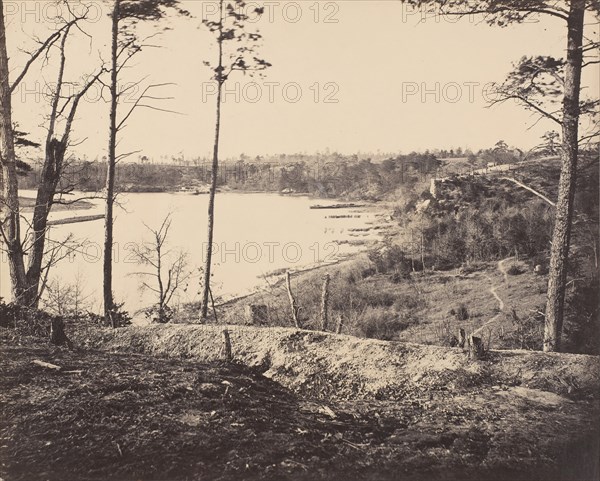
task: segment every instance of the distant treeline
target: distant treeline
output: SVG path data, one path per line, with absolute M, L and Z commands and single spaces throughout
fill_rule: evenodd
M 279 162 L 251 161 L 224 162 L 219 169 L 219 187 L 233 190 L 271 192 L 302 193 L 325 197 L 348 197 L 375 200 L 394 190 L 400 185 L 413 183 L 435 174 L 440 162 L 434 154 L 411 153 L 375 163 L 369 159 L 360 160 L 355 156 L 345 156 L 334 154 L 326 157 L 306 156 L 305 160 L 290 160 Z M 117 166 L 116 185 L 121 192 L 166 192 L 182 190 L 202 190 L 209 183 L 211 175 L 211 165 L 207 163 L 189 166 L 143 163 L 122 163 Z M 99 191 L 103 189 L 106 177 L 106 163 L 101 161 L 85 162 L 73 162 L 67 169 L 62 182 L 63 186 L 83 191 Z M 34 167 L 20 179 L 20 187 L 24 189 L 36 189 L 39 169 Z

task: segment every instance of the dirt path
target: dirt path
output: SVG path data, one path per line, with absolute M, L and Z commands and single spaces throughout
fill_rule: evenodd
M 486 327 L 495 322 L 504 314 L 503 312 L 505 305 L 504 301 L 502 299 L 498 294 L 496 290 L 498 286 L 493 280 L 490 276 L 486 275 L 486 277 L 490 282 L 492 284 L 489 291 L 494 297 L 498 301 L 498 305 L 499 311 L 496 315 L 473 332 L 472 335 L 475 335 L 479 333 Z M 511 257 L 503 259 L 498 262 L 497 267 L 501 274 L 503 275 L 504 283 L 508 283 L 508 274 L 505 266 L 505 262 L 510 261 L 515 258 L 511 256 Z

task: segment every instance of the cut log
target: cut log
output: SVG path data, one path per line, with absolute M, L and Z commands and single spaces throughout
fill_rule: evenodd
M 59 371 L 62 370 L 62 367 L 54 364 L 49 363 L 39 360 L 33 360 L 32 363 L 42 367 L 50 369 Z

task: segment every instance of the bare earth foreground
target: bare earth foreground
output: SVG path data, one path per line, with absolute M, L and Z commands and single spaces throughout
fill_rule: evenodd
M 2 333 L 1 424 L 0 478 L 4 480 L 277 480 L 540 480 L 598 480 L 598 438 L 600 363 L 596 356 L 536 353 L 524 351 L 492 351 L 484 361 L 470 362 L 460 349 L 378 341 L 284 328 L 230 327 L 234 363 L 219 362 L 222 327 L 178 325 L 132 328 L 79 335 L 78 344 L 85 347 L 70 351 L 30 342 L 20 346 L 6 333 Z M 31 363 L 34 359 L 56 364 L 63 369 L 53 370 Z

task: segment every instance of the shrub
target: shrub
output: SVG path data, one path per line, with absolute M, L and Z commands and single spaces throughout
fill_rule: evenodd
M 392 271 L 408 276 L 411 270 L 410 260 L 406 259 L 404 251 L 398 245 L 389 245 L 381 249 L 370 251 L 368 255 L 369 260 L 375 265 L 375 268 L 378 273 L 386 273 Z
M 159 323 L 163 324 L 168 323 L 172 321 L 175 313 L 171 307 L 167 306 L 163 306 L 162 309 L 158 306 L 153 306 L 144 310 L 144 314 L 149 321 L 153 323 Z
M 412 323 L 401 319 L 395 314 L 385 309 L 368 307 L 357 322 L 355 328 L 358 332 L 356 334 L 369 338 L 384 340 L 392 340 L 396 338 L 397 334 L 407 328 Z
M 361 278 L 364 279 L 365 279 L 372 276 L 376 274 L 376 269 L 374 268 L 366 268 L 361 271 Z
M 582 353 L 596 355 L 600 354 L 600 319 L 599 315 L 600 297 L 600 283 L 597 277 L 594 279 L 588 279 L 579 285 L 572 291 L 567 294 L 565 314 L 565 337 L 564 348 L 568 352 Z
M 501 337 L 501 346 L 506 349 L 516 349 L 541 350 L 543 343 L 543 336 L 544 316 L 541 312 L 541 309 L 535 311 L 530 315 L 523 318 L 517 315 L 515 309 L 512 309 L 511 313 L 509 314 L 512 326 L 512 330 Z
M 458 307 L 454 308 L 452 308 L 449 312 L 450 315 L 454 316 L 456 320 L 460 321 L 464 321 L 468 319 L 470 317 L 468 309 L 464 303 L 460 303 Z
M 114 322 L 114 327 L 125 327 L 131 325 L 131 317 L 128 312 L 123 310 L 124 303 L 114 304 L 112 311 L 111 309 L 110 313 L 111 317 Z M 103 323 L 109 327 L 112 327 L 110 320 L 105 319 Z
M 7 304 L 0 298 L 0 327 L 14 329 L 18 335 L 41 337 L 47 337 L 50 333 L 50 326 L 54 316 L 40 310 L 20 306 L 12 302 Z
M 519 275 L 523 273 L 523 272 L 522 268 L 518 265 L 516 264 L 512 264 L 507 270 L 507 274 L 512 275 Z

